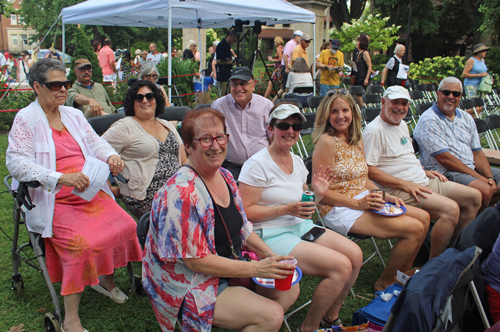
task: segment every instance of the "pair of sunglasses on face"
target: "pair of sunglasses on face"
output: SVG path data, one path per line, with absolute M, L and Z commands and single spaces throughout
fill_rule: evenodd
M 50 90 L 55 91 L 59 91 L 64 86 L 66 90 L 68 90 L 72 87 L 73 83 L 71 80 L 66 80 L 68 81 L 59 81 L 43 82 L 39 82 L 39 83 L 44 85 Z
M 333 89 L 328 91 L 326 95 L 326 97 L 330 97 L 335 94 L 338 93 L 344 95 L 350 95 L 350 93 L 347 89 L 343 88 L 339 88 L 341 89 Z
M 141 103 L 145 97 L 147 101 L 150 102 L 154 100 L 155 100 L 155 94 L 152 92 L 148 92 L 150 93 L 142 94 L 136 94 L 134 98 L 134 101 L 137 103 Z
M 461 96 L 462 94 L 462 92 L 457 91 L 443 90 L 439 90 L 439 92 L 440 92 L 445 96 L 449 96 L 451 94 L 456 98 Z
M 292 124 L 285 122 L 276 122 L 273 126 L 283 131 L 287 131 L 291 126 L 293 131 L 298 132 L 302 130 L 303 128 L 303 124 L 301 123 L 296 123 Z

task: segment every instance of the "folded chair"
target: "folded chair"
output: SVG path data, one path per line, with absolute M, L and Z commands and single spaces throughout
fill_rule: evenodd
M 442 332 L 461 331 L 460 325 L 462 317 L 465 311 L 469 288 L 472 292 L 476 305 L 482 307 L 474 285 L 472 269 L 481 251 L 480 247 L 472 247 L 462 252 L 452 248 L 447 249 L 444 253 L 425 264 L 420 271 L 408 279 L 391 310 L 391 314 L 382 332 L 404 332 L 408 331 L 431 332 Z M 484 327 L 489 328 L 487 320 Z

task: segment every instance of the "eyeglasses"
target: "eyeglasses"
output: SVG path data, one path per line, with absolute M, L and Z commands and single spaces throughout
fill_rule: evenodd
M 59 91 L 64 86 L 66 90 L 68 90 L 72 87 L 73 83 L 71 80 L 67 80 L 67 81 L 61 81 L 41 82 L 37 82 L 44 85 L 49 89 L 53 91 Z
M 201 146 L 205 148 L 212 146 L 214 140 L 216 140 L 219 145 L 223 145 L 227 144 L 228 140 L 229 134 L 221 134 L 215 137 L 207 136 L 203 136 L 199 138 L 194 139 L 192 140 L 197 140 L 199 141 Z
M 305 43 L 310 43 L 312 41 L 310 40 L 304 40 Z
M 335 94 L 338 93 L 344 95 L 350 95 L 349 91 L 348 90 L 344 88 L 339 88 L 341 89 L 333 89 L 328 91 L 326 95 L 326 97 L 330 97 Z
M 152 75 L 146 75 L 142 77 L 145 79 L 154 79 L 158 78 L 158 75 L 154 74 L 150 74 Z
M 144 94 L 136 94 L 134 98 L 134 100 L 136 103 L 140 103 L 144 100 L 144 96 L 146 98 L 148 102 L 155 100 L 155 94 L 152 92 L 150 92 L 143 95 Z
M 230 84 L 232 88 L 236 88 L 238 85 L 243 88 L 247 87 L 249 84 L 254 83 L 254 81 L 240 82 L 235 82 L 231 81 Z
M 88 71 L 92 71 L 92 66 L 88 65 L 89 66 L 84 66 L 79 68 L 79 70 L 83 72 Z
M 445 96 L 450 96 L 448 95 L 452 94 L 454 98 L 459 97 L 462 95 L 462 92 L 457 91 L 443 90 L 439 90 L 439 92 L 440 92 Z
M 291 126 L 293 131 L 298 132 L 302 130 L 303 128 L 303 124 L 301 123 L 297 123 L 291 124 L 287 122 L 276 122 L 273 126 L 283 131 L 287 131 Z

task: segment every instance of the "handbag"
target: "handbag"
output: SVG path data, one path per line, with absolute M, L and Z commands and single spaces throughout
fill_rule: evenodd
M 249 261 L 253 258 L 257 257 L 256 253 L 246 251 L 242 251 L 241 256 L 236 252 L 232 240 L 225 222 L 222 215 L 209 190 L 203 179 L 193 167 L 189 165 L 183 165 L 189 168 L 198 175 L 204 184 L 208 192 L 221 219 L 223 226 L 224 226 L 229 243 L 233 259 L 238 260 L 242 260 Z M 229 278 L 229 286 L 239 286 L 247 288 L 254 291 L 255 285 L 250 277 L 244 277 L 242 278 Z
M 487 75 L 483 77 L 478 87 L 478 91 L 483 92 L 488 94 L 492 92 L 493 78 L 491 74 L 487 74 Z

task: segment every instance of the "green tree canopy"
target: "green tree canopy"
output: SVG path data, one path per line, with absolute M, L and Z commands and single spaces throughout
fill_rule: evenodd
M 71 65 L 71 70 L 68 79 L 71 80 L 76 81 L 76 76 L 74 72 L 74 62 L 79 59 L 82 58 L 88 59 L 92 65 L 92 80 L 96 82 L 102 82 L 103 78 L 102 71 L 99 65 L 99 62 L 97 57 L 93 51 L 90 40 L 87 36 L 85 32 L 82 28 L 77 28 L 75 31 L 75 36 L 77 41 L 75 45 L 75 49 L 73 55 L 73 62 Z

